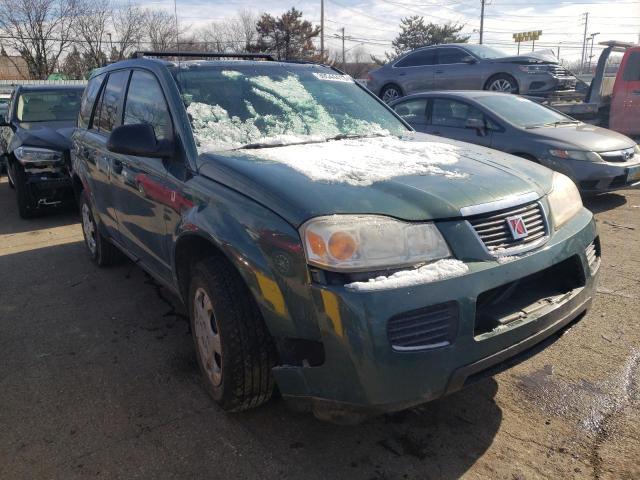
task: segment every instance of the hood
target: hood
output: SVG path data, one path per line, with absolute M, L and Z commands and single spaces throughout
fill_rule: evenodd
M 338 214 L 381 214 L 409 221 L 419 221 L 459 217 L 461 207 L 490 202 L 530 192 L 543 196 L 551 189 L 552 172 L 545 168 L 503 153 L 472 145 L 422 134 L 411 134 L 404 138 L 391 137 L 343 140 L 269 148 L 202 154 L 199 158 L 199 173 L 241 192 L 266 206 L 296 226 L 315 216 Z
M 557 64 L 558 61 L 552 51 L 546 50 L 544 51 L 534 52 L 513 56 L 492 59 L 489 61 L 496 63 L 520 63 L 524 64 L 531 63 L 536 63 Z
M 75 122 L 52 122 L 45 124 L 39 122 L 35 123 L 21 123 L 18 128 L 15 135 L 22 145 L 26 145 L 45 148 L 53 148 L 59 150 L 69 150 L 71 146 L 71 141 L 70 139 L 75 127 Z
M 537 138 L 554 142 L 556 146 L 564 148 L 599 152 L 603 152 L 619 150 L 629 148 L 634 146 L 635 142 L 628 137 L 614 131 L 588 124 L 581 123 L 577 124 L 558 125 L 557 127 L 544 127 L 528 130 L 529 133 L 534 134 Z

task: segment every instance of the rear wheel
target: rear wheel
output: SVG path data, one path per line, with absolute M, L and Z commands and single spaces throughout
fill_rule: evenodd
M 79 202 L 84 240 L 91 260 L 98 266 L 103 267 L 111 265 L 121 258 L 120 251 L 99 232 L 91 204 L 86 194 L 83 190 L 80 194 L 80 202 Z
M 197 263 L 194 267 L 189 290 L 189 310 L 198 363 L 208 392 L 223 409 L 229 411 L 240 411 L 255 407 L 267 401 L 271 396 L 274 386 L 271 370 L 276 364 L 275 346 L 254 300 L 239 274 L 224 257 L 212 257 Z
M 401 89 L 397 85 L 393 84 L 386 85 L 381 91 L 380 98 L 387 104 L 403 96 Z
M 505 74 L 498 74 L 493 76 L 489 79 L 485 85 L 485 90 L 517 94 L 519 90 L 517 82 L 511 75 Z

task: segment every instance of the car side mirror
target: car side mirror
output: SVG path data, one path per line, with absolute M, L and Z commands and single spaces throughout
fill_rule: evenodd
M 168 158 L 174 156 L 174 142 L 163 140 L 158 141 L 152 126 L 148 124 L 130 124 L 116 127 L 109 136 L 107 142 L 107 148 L 110 152 L 128 155 L 157 158 Z
M 468 118 L 465 124 L 465 128 L 472 129 L 476 129 L 478 136 L 485 136 L 487 132 L 486 126 L 484 120 L 477 118 Z
M 462 58 L 462 62 L 468 64 L 474 64 L 478 62 L 478 60 L 474 57 L 470 55 L 468 55 Z

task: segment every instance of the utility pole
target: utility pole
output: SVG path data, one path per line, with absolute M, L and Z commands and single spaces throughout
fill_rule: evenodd
M 484 23 L 485 2 L 485 0 L 481 0 L 481 14 L 480 23 L 479 40 L 479 44 L 483 44 Z
M 586 11 L 583 15 L 584 26 L 584 30 L 582 50 L 582 54 L 580 68 L 580 72 L 584 74 L 584 65 L 586 53 L 587 32 L 588 26 L 588 21 L 589 13 L 587 12 Z
M 320 24 L 321 22 L 320 29 L 320 47 L 321 61 L 323 61 L 324 55 L 324 0 L 321 0 L 321 19 Z
M 596 36 L 600 34 L 599 32 L 595 33 L 592 33 L 590 36 L 591 45 L 588 63 L 588 70 L 590 73 L 591 69 L 591 66 L 593 55 L 594 40 Z
M 341 28 L 342 36 L 342 69 L 344 73 L 346 70 L 345 41 L 345 28 L 343 27 Z

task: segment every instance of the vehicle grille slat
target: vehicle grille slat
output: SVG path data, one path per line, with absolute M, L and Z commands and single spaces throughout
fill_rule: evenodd
M 506 253 L 511 249 L 526 250 L 526 246 L 537 242 L 548 234 L 548 229 L 544 211 L 538 201 L 529 204 L 469 218 L 469 222 L 484 245 L 491 251 L 498 249 Z M 506 219 L 517 215 L 522 219 L 527 231 L 526 236 L 515 240 Z
M 398 350 L 410 350 L 439 347 L 449 344 L 457 331 L 458 317 L 458 307 L 456 302 L 447 302 L 399 315 L 390 319 L 387 324 L 387 334 L 391 345 Z

